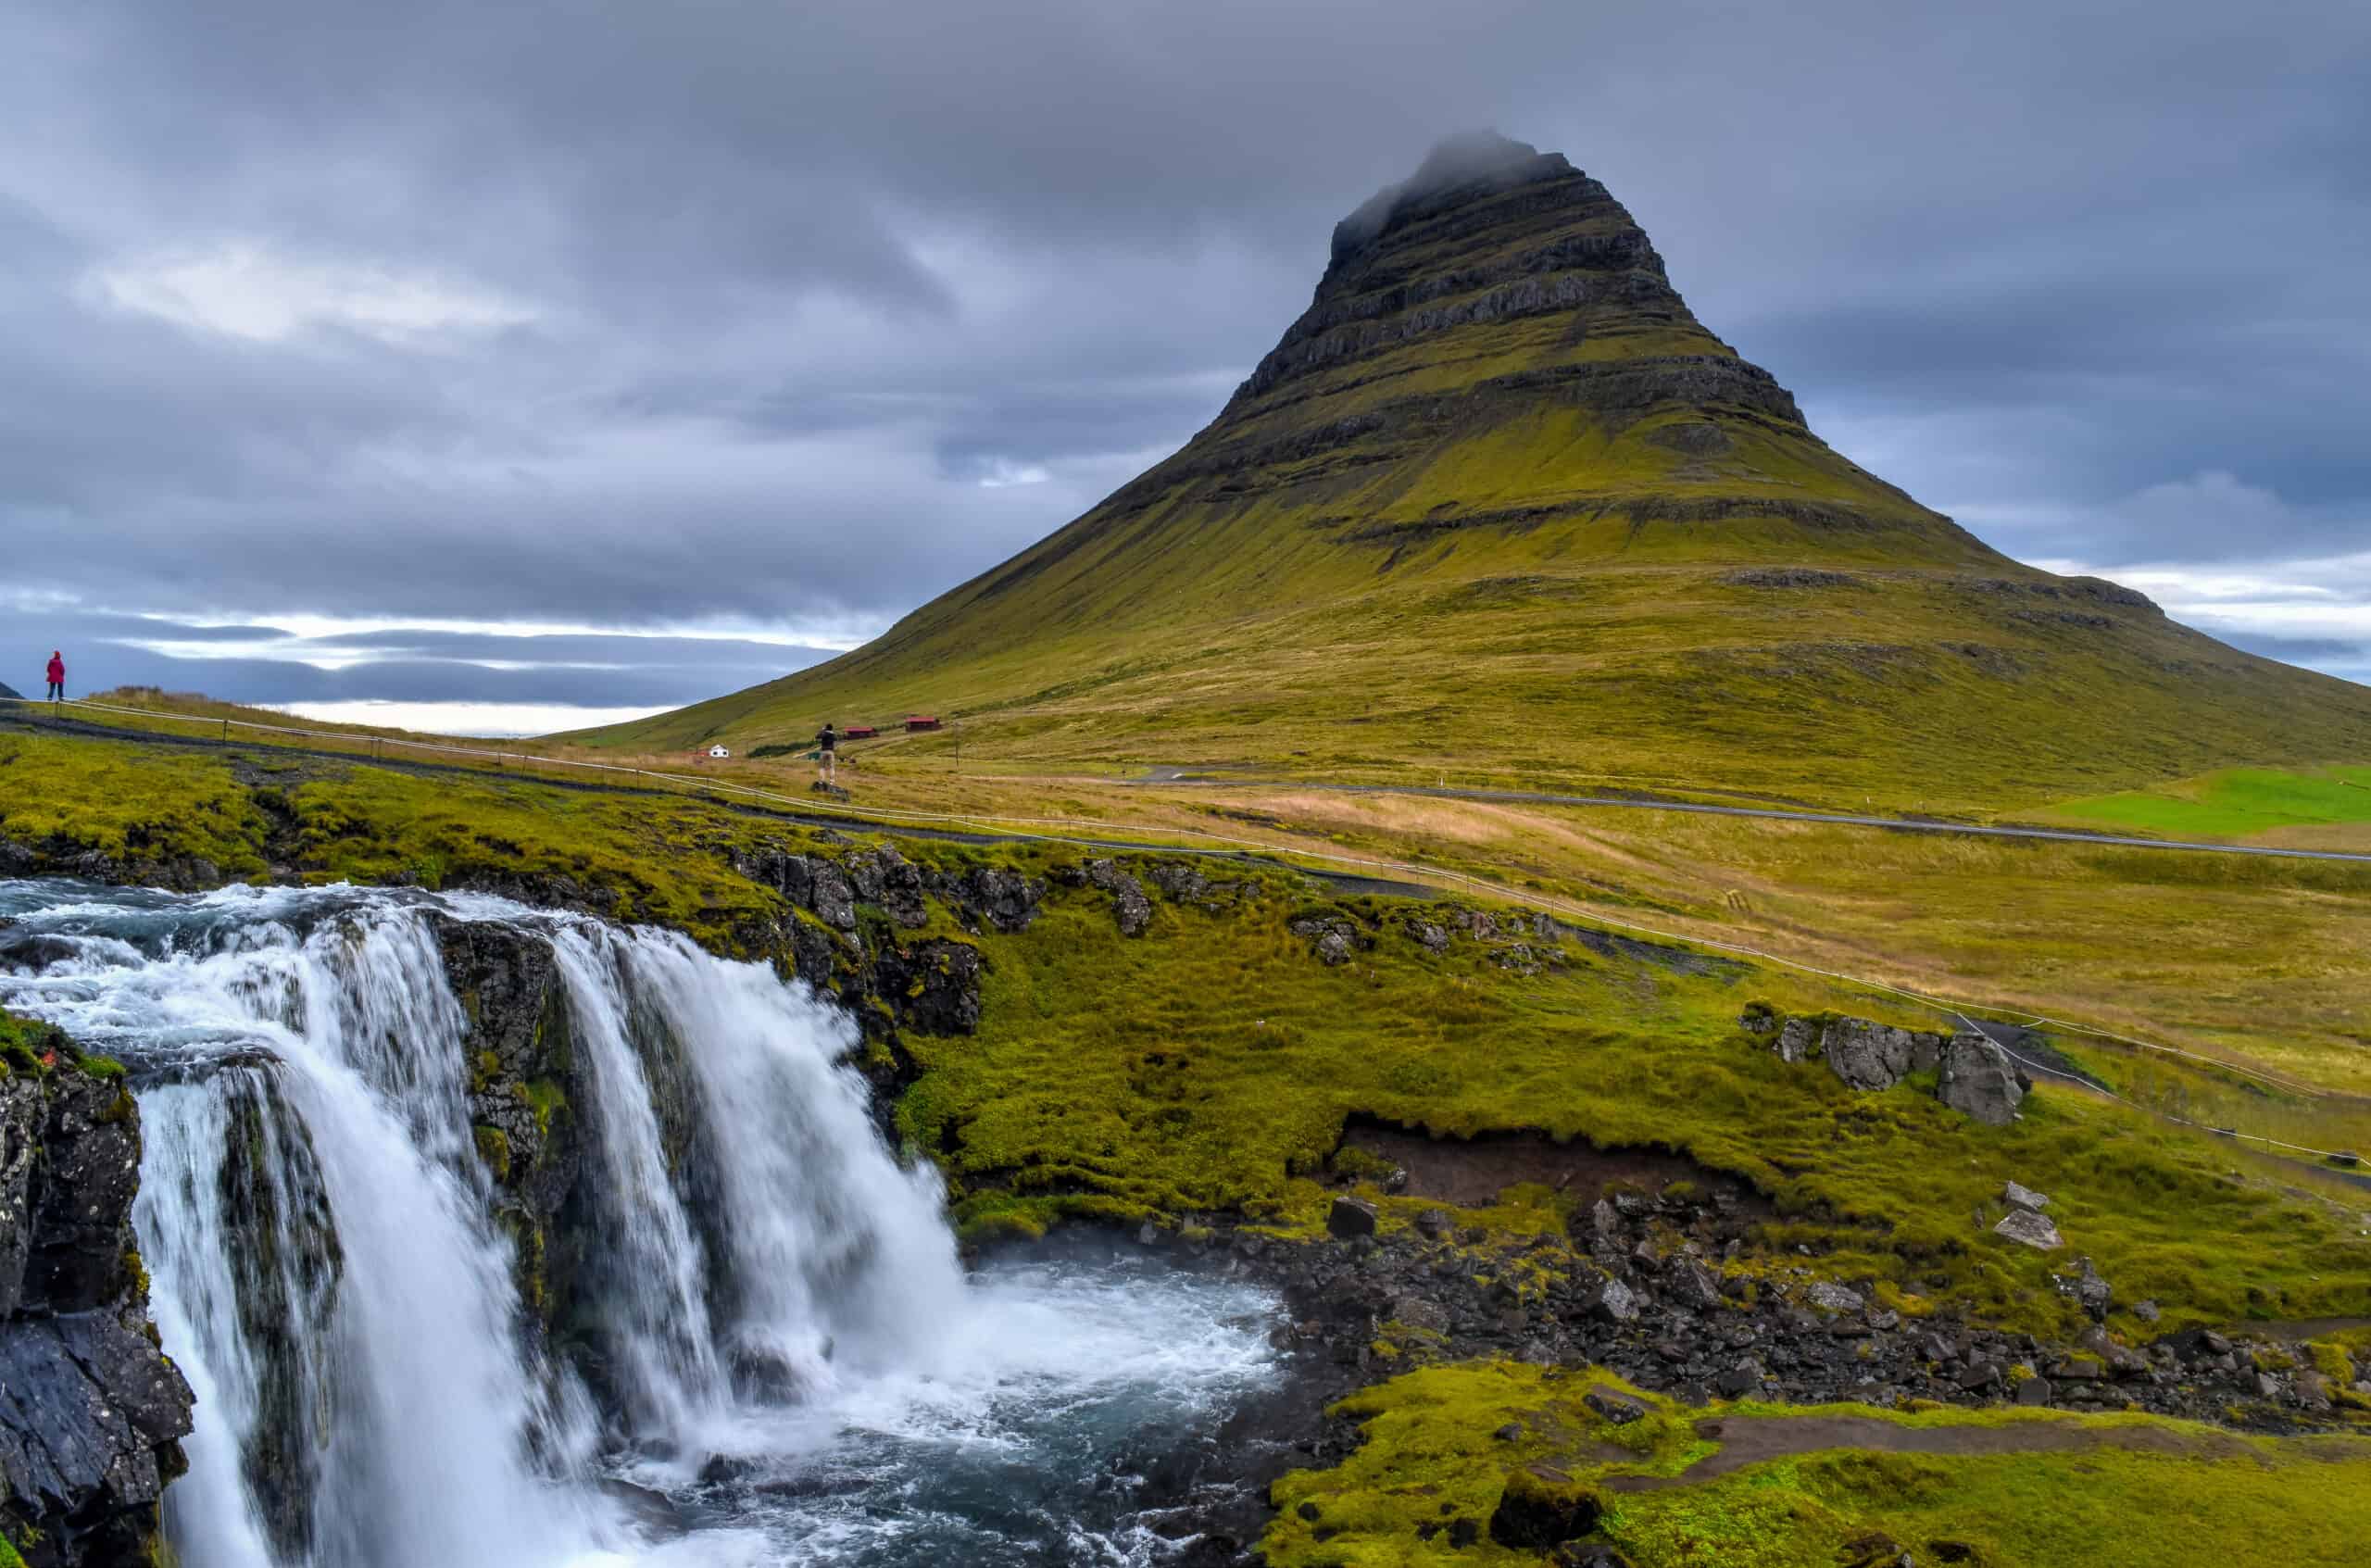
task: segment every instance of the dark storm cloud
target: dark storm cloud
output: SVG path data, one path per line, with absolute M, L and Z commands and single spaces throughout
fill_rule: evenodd
M 0 4 L 0 523 L 10 545 L 0 610 L 17 642 L 41 642 L 59 606 L 230 619 L 316 616 L 620 627 L 764 625 L 818 635 L 866 631 L 1057 525 L 1203 423 L 1309 297 L 1333 222 L 1449 132 L 1487 123 L 1569 154 L 1629 203 L 1704 320 L 1793 387 L 1831 440 L 2013 552 L 2106 569 L 2258 566 L 2371 551 L 2371 454 L 2362 437 L 2371 303 L 2358 284 L 2371 233 L 2371 11 L 2344 0 L 2233 6 L 2010 4 L 1953 13 L 1854 0 L 1788 8 L 1687 3 L 1615 11 L 1542 1 L 1048 0 L 1022 8 L 913 0 L 856 5 L 228 1 L 209 6 Z M 638 703 L 491 642 L 465 653 L 414 638 L 331 679 L 341 696 L 489 691 Z M 702 696 L 768 661 L 714 646 L 633 674 L 652 702 Z M 257 696 L 293 671 L 186 659 L 178 681 Z

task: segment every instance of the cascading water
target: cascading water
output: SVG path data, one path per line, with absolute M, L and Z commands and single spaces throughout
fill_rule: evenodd
M 146 1134 L 138 1225 L 162 1335 L 200 1399 L 189 1474 L 168 1490 L 168 1527 L 187 1568 L 407 1568 L 426 1562 L 528 1568 L 601 1563 L 1115 1563 L 1149 1561 L 1157 1539 L 1132 1521 L 1115 1469 L 1273 1375 L 1264 1336 L 1274 1303 L 1255 1289 L 1109 1256 L 962 1274 L 931 1171 L 900 1169 L 872 1128 L 846 1019 L 759 966 L 721 962 L 670 933 L 622 930 L 485 898 L 349 889 L 232 891 L 203 897 L 0 883 L 0 911 L 74 949 L 34 972 L 0 963 L 0 1004 L 58 1022 L 132 1068 Z M 437 919 L 503 925 L 550 947 L 592 1103 L 583 1109 L 589 1264 L 575 1310 L 598 1354 L 598 1398 L 523 1324 L 510 1248 L 470 1120 L 468 1026 L 437 948 Z

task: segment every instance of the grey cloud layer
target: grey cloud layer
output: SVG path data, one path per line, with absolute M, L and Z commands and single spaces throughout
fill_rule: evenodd
M 56 611 L 41 615 L 0 614 L 7 643 L 0 648 L 0 680 L 21 693 L 41 691 L 44 662 L 53 647 L 68 650 L 70 690 L 79 696 L 124 685 L 151 685 L 253 704 L 375 700 L 438 703 L 516 703 L 617 708 L 670 708 L 776 677 L 833 657 L 831 649 L 717 638 L 556 634 L 521 636 L 406 628 L 301 638 L 254 627 L 199 627 L 130 616 Z
M 718 0 L 662 6 L 233 0 L 208 6 L 0 1 L 0 506 L 14 589 L 78 595 L 86 608 L 221 616 L 315 614 L 614 624 L 877 624 L 1058 524 L 1203 422 L 1308 296 L 1334 220 L 1449 131 L 1485 123 L 1568 153 L 1629 202 L 1704 319 L 1790 384 L 1837 443 L 2016 553 L 2102 565 L 2299 558 L 2371 550 L 2371 447 L 2362 438 L 2371 358 L 2371 11 L 2346 0 L 2230 6 L 2010 4 L 1954 13 L 1857 1 L 1778 8 L 1690 3 L 1619 11 L 1545 2 L 1043 0 L 1024 8 L 915 0 L 824 6 Z M 212 328 L 173 301 L 211 287 Z

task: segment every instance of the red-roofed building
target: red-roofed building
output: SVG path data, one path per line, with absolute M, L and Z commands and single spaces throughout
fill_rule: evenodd
M 904 727 L 910 733 L 938 730 L 942 727 L 940 719 L 936 716 L 910 715 L 904 720 Z

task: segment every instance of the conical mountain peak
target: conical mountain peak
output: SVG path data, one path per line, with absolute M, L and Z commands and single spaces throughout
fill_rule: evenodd
M 1490 132 L 1474 132 L 1449 137 L 1437 144 L 1408 179 L 1381 190 L 1336 227 L 1333 248 L 1336 258 L 1381 235 L 1395 220 L 1431 205 L 1573 174 L 1574 170 L 1562 154 L 1543 154 L 1531 145 Z
M 1920 784 L 1910 803 L 2026 798 L 2245 760 L 2360 754 L 2371 742 L 2371 704 L 2360 689 L 2251 658 L 2168 621 L 2137 594 L 2024 568 L 1831 449 L 1812 432 L 1788 392 L 1696 320 L 1646 232 L 1605 186 L 1554 153 L 1487 133 L 1453 137 L 1340 222 L 1314 296 L 1212 421 L 1180 450 L 1051 536 L 913 612 L 867 646 L 781 683 L 630 727 L 622 740 L 771 742 L 807 735 L 827 715 L 962 714 L 967 756 L 1113 763 L 1226 758 L 1343 776 L 1405 769 L 1525 780 L 1580 766 L 1591 776 L 1870 803 L 1905 777 L 1901 754 L 1985 759 L 1983 776 Z

